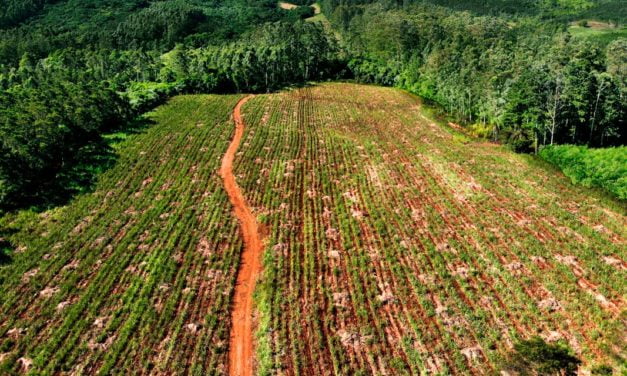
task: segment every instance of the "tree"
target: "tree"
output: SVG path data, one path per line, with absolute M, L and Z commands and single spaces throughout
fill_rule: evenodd
M 548 100 L 548 117 L 550 121 L 548 128 L 550 135 L 550 145 L 553 145 L 554 141 L 554 137 L 557 130 L 558 118 L 561 112 L 563 105 L 562 97 L 563 91 L 563 76 L 559 73 L 555 75 L 555 80 L 553 83 L 553 87 L 550 91 L 550 94 Z

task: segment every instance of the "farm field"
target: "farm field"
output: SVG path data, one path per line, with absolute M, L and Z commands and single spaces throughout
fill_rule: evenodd
M 397 89 L 330 82 L 276 94 L 256 95 L 241 106 L 245 132 L 234 158 L 234 176 L 260 225 L 264 242 L 263 265 L 254 296 L 256 374 L 312 375 L 395 374 L 491 374 L 516 341 L 538 335 L 550 342 L 563 340 L 574 350 L 588 368 L 602 363 L 624 368 L 627 344 L 625 336 L 627 218 L 624 204 L 573 184 L 546 164 L 529 156 L 517 155 L 500 146 L 476 142 L 432 121 L 418 99 Z M 218 172 L 234 131 L 232 111 L 242 96 L 197 95 L 176 97 L 149 115 L 154 124 L 116 146 L 120 156 L 116 166 L 103 174 L 94 192 L 80 197 L 67 206 L 39 214 L 27 212 L 1 219 L 16 252 L 0 269 L 0 373 L 89 374 L 127 370 L 136 374 L 228 374 L 232 298 L 243 246 L 238 224 Z
M 242 188 L 268 232 L 263 271 L 256 297 L 259 311 L 258 350 L 259 374 L 386 374 L 453 373 L 488 374 L 497 367 L 498 359 L 517 339 L 539 334 L 548 341 L 565 340 L 590 364 L 624 362 L 625 350 L 625 208 L 572 186 L 565 177 L 550 173 L 538 162 L 493 145 L 470 142 L 438 126 L 424 116 L 418 100 L 398 90 L 345 84 L 327 84 L 276 95 L 257 96 L 242 108 L 247 129 L 237 170 Z
M 230 322 L 229 309 L 236 268 L 242 247 L 235 218 L 230 215 L 231 208 L 217 171 L 232 134 L 231 111 L 240 96 L 198 96 L 176 97 L 149 117 L 155 124 L 142 134 L 130 136 L 118 146 L 121 155 L 117 165 L 103 175 L 94 193 L 82 196 L 66 207 L 43 213 L 4 219 L 10 228 L 22 228 L 10 238 L 17 250 L 10 263 L 0 267 L 0 374 L 18 374 L 27 370 L 41 374 L 105 374 L 123 370 L 139 374 L 226 374 Z

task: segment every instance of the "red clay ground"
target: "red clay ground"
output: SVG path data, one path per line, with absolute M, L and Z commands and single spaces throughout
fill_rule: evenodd
M 241 107 L 253 96 L 247 96 L 238 102 L 233 112 L 233 118 L 236 126 L 235 135 L 222 161 L 220 174 L 224 181 L 225 189 L 234 208 L 234 213 L 240 224 L 245 247 L 243 251 L 236 284 L 231 318 L 232 323 L 229 353 L 229 374 L 235 376 L 248 376 L 253 374 L 252 308 L 253 302 L 252 298 L 256 280 L 261 268 L 261 257 L 263 249 L 263 245 L 259 230 L 259 226 L 238 185 L 233 174 L 233 161 L 244 132 L 244 125 L 241 115 Z

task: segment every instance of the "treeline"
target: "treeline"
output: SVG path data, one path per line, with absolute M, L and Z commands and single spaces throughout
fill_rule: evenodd
M 624 23 L 627 16 L 624 11 L 625 3 L 621 0 L 466 0 L 462 1 L 454 0 L 427 0 L 431 4 L 440 5 L 455 10 L 469 11 L 481 15 L 494 15 L 501 16 L 505 15 L 518 16 L 536 16 L 544 20 L 553 22 L 558 21 L 562 22 L 590 18 L 595 18 L 616 23 Z
M 37 58 L 43 58 L 54 51 L 71 47 L 85 49 L 136 49 L 165 51 L 173 48 L 177 42 L 199 47 L 209 44 L 216 45 L 236 39 L 266 22 L 291 21 L 297 20 L 297 16 L 279 8 L 274 0 L 228 0 L 219 2 L 203 0 L 181 0 L 159 1 L 135 0 L 83 0 L 59 2 L 47 8 L 45 13 L 32 20 L 10 28 L 5 24 L 0 24 L 0 64 L 15 65 L 24 53 L 28 53 Z M 10 0 L 21 4 L 24 0 Z
M 65 195 L 73 193 L 78 176 L 71 176 L 77 164 L 82 163 L 102 134 L 131 119 L 130 107 L 106 81 L 94 80 L 86 71 L 78 72 L 61 65 L 53 58 L 34 66 L 25 58 L 20 66 L 9 79 L 5 78 L 2 85 L 7 88 L 0 91 L 0 176 L 0 203 L 7 208 L 25 203 L 57 202 Z
M 391 6 L 386 2 L 360 2 L 324 0 L 323 9 L 336 27 L 342 31 L 350 56 L 349 65 L 357 80 L 401 87 L 442 105 L 448 113 L 470 126 L 482 135 L 512 145 L 517 151 L 538 151 L 542 145 L 566 143 L 600 146 L 624 144 L 627 136 L 625 121 L 627 90 L 625 78 L 627 51 L 627 41 L 618 38 L 604 50 L 588 42 L 572 39 L 561 26 L 528 18 L 506 19 L 453 12 L 446 8 L 425 5 Z
M 202 91 L 212 91 L 263 92 L 278 89 L 288 85 L 334 77 L 341 73 L 344 66 L 340 58 L 340 51 L 336 41 L 319 23 L 276 23 L 265 25 L 245 39 L 226 45 L 186 50 L 178 48 L 171 52 L 171 64 L 168 72 L 170 80 L 185 82 L 186 86 Z
M 323 0 L 325 9 L 340 9 L 348 13 L 354 12 L 355 8 L 375 3 L 379 3 L 387 7 L 402 7 L 426 4 L 441 6 L 453 11 L 468 11 L 476 15 L 484 15 L 510 18 L 527 17 L 537 17 L 544 22 L 561 23 L 592 18 L 619 24 L 627 23 L 627 14 L 623 0 L 462 0 L 389 0 L 385 1 L 375 0 Z
M 279 23 L 264 25 L 241 40 L 217 46 L 196 48 L 179 45 L 167 54 L 137 50 L 78 50 L 70 49 L 58 51 L 44 59 L 34 59 L 25 54 L 17 67 L 4 67 L 0 72 L 0 164 L 0 209 L 26 205 L 58 203 L 77 190 L 75 169 L 83 163 L 86 155 L 102 142 L 102 134 L 113 130 L 173 94 L 195 92 L 263 92 L 294 84 L 337 76 L 342 68 L 339 49 L 335 41 L 321 25 L 312 23 Z

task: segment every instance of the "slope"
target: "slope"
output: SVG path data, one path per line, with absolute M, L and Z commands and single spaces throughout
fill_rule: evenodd
M 94 192 L 78 198 L 68 206 L 40 214 L 26 212 L 4 219 L 5 230 L 16 232 L 8 237 L 17 250 L 10 263 L 0 266 L 0 374 L 13 374 L 27 369 L 46 374 L 67 371 L 76 374 L 106 373 L 115 370 L 132 370 L 138 374 L 173 373 L 225 374 L 227 367 L 231 297 L 242 244 L 236 219 L 232 216 L 229 201 L 217 172 L 233 132 L 231 113 L 240 96 L 199 96 L 176 97 L 148 117 L 156 123 L 143 133 L 130 136 L 118 146 L 120 156 L 117 165 L 102 176 Z
M 431 121 L 419 100 L 399 90 L 351 84 L 329 83 L 281 93 L 254 96 L 241 107 L 245 130 L 233 160 L 234 179 L 264 232 L 263 272 L 257 282 L 253 315 L 256 374 L 418 374 L 423 371 L 459 374 L 488 374 L 517 339 L 540 335 L 548 341 L 564 340 L 589 366 L 600 363 L 618 365 L 625 360 L 626 218 L 624 205 L 586 189 L 572 186 L 564 176 L 532 157 L 514 154 L 499 146 L 474 142 Z M 7 374 L 73 372 L 80 375 L 126 369 L 138 374 L 227 374 L 233 298 L 244 241 L 218 169 L 234 134 L 232 112 L 241 96 L 202 96 L 176 97 L 149 116 L 156 124 L 118 145 L 119 163 L 102 176 L 94 192 L 80 197 L 66 207 L 39 214 L 24 212 L 2 218 L 0 229 L 17 251 L 0 269 L 0 371 Z
M 398 90 L 347 84 L 326 84 L 275 95 L 257 96 L 243 107 L 247 130 L 236 170 L 251 205 L 270 231 L 257 300 L 260 312 L 257 349 L 260 375 L 280 370 L 285 374 L 389 374 L 430 372 L 487 374 L 518 339 L 539 335 L 550 341 L 564 340 L 590 365 L 624 359 L 625 267 L 625 207 L 571 185 L 565 178 L 531 157 L 516 155 L 499 146 L 476 143 L 448 131 L 426 118 L 419 100 Z

